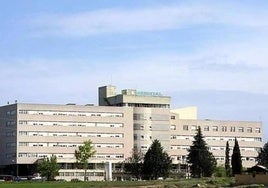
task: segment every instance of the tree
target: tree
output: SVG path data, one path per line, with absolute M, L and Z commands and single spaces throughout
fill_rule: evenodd
M 228 176 L 228 178 L 231 174 L 230 161 L 230 157 L 229 153 L 230 153 L 229 143 L 227 140 L 226 144 L 225 153 L 225 168 L 226 176 Z
M 78 150 L 75 150 L 75 157 L 77 161 L 77 163 L 79 163 L 83 165 L 84 173 L 84 181 L 86 181 L 87 177 L 86 179 L 86 174 L 88 166 L 88 159 L 93 156 L 96 152 L 94 149 L 93 145 L 92 144 L 91 140 L 87 140 L 89 141 L 84 141 L 83 144 L 78 147 Z
M 126 159 L 123 165 L 124 165 L 124 171 L 129 173 L 133 175 L 138 179 L 141 179 L 142 173 L 143 164 L 143 160 L 144 156 L 142 152 L 137 150 L 138 149 L 133 148 L 132 152 L 132 156 Z
M 191 164 L 190 168 L 193 177 L 199 177 L 199 178 L 203 176 L 208 177 L 212 175 L 215 170 L 217 164 L 215 159 L 213 155 L 209 150 L 202 134 L 201 129 L 199 126 L 196 135 L 194 136 L 194 140 L 192 145 L 188 151 L 187 162 Z
M 57 157 L 54 155 L 53 155 L 49 158 L 47 158 L 47 157 L 38 161 L 37 167 L 37 171 L 40 173 L 41 177 L 45 177 L 48 181 L 54 180 L 55 178 L 59 173 L 59 165 L 57 163 Z
M 240 150 L 238 142 L 236 138 L 235 137 L 235 142 L 234 146 L 233 151 L 231 162 L 232 168 L 232 173 L 233 175 L 237 174 L 241 174 L 242 170 L 242 163 Z
M 263 146 L 264 147 L 260 149 L 257 159 L 258 164 L 261 165 L 268 167 L 268 142 Z
M 153 179 L 155 180 L 159 178 L 160 177 L 167 178 L 169 174 L 171 166 L 171 159 L 168 154 L 164 151 L 159 140 L 154 140 L 150 147 L 146 153 L 144 158 L 143 173 L 145 179 Z

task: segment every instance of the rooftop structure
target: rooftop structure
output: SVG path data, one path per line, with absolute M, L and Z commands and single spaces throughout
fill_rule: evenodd
M 162 95 L 160 92 L 152 92 L 138 91 L 135 89 L 128 89 L 122 90 L 121 94 L 117 94 L 116 92 L 116 88 L 117 87 L 109 85 L 111 86 L 104 86 L 99 88 L 99 106 L 118 106 L 137 107 L 158 108 L 170 108 L 170 103 L 171 97 Z

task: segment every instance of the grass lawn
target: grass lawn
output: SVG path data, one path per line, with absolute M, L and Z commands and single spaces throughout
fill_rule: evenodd
M 233 178 L 203 178 L 201 179 L 192 179 L 188 180 L 186 179 L 162 181 L 129 181 L 121 182 L 117 181 L 113 182 L 6 182 L 8 183 L 2 182 L 0 184 L 0 188 L 89 188 L 94 187 L 98 188 L 105 187 L 136 187 L 143 186 L 153 188 L 154 186 L 157 187 L 173 188 L 180 187 L 186 187 L 184 188 L 195 186 L 193 185 L 199 184 L 203 185 L 205 187 L 216 187 L 227 186 L 232 185 L 234 181 Z

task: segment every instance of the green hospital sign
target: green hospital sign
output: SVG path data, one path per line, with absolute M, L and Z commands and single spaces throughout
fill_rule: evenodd
M 140 91 L 136 91 L 136 95 L 141 96 L 161 96 L 163 95 L 159 92 L 150 92 Z

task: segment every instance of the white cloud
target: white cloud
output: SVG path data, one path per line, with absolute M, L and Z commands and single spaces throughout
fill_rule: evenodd
M 140 9 L 107 9 L 85 12 L 63 15 L 47 15 L 41 16 L 31 21 L 34 25 L 34 31 L 41 33 L 41 34 L 77 36 L 83 37 L 84 36 L 93 35 L 103 33 L 116 33 L 142 31 L 149 31 L 160 30 L 175 29 L 191 25 L 202 24 L 222 24 L 243 26 L 252 27 L 268 27 L 268 14 L 264 13 L 259 16 L 257 16 L 256 12 L 248 11 L 249 12 L 243 11 L 243 5 L 233 7 L 233 4 L 218 5 L 217 3 L 200 4 L 196 3 L 196 5 L 190 5 L 190 4 L 166 6 Z
M 97 96 L 97 87 L 108 84 L 118 85 L 119 88 L 136 88 L 144 90 L 156 90 L 169 92 L 173 92 L 185 90 L 231 90 L 260 93 L 268 94 L 268 69 L 266 47 L 267 41 L 251 40 L 241 43 L 231 43 L 207 47 L 196 52 L 180 53 L 147 54 L 138 58 L 124 59 L 115 62 L 111 57 L 108 62 L 101 62 L 96 59 L 92 60 L 86 59 L 63 59 L 59 60 L 49 59 L 30 59 L 9 61 L 9 63 L 4 63 L 0 61 L 0 79 L 6 81 L 1 83 L 1 88 L 9 88 L 4 92 L 8 95 L 12 95 L 24 96 L 31 95 L 42 96 L 40 100 L 44 98 L 49 97 L 56 101 L 78 100 L 83 102 L 91 100 L 86 97 Z
M 166 91 L 173 92 L 183 90 L 229 90 L 258 93 L 268 93 L 268 87 L 266 83 L 268 83 L 268 63 L 267 65 L 268 55 L 265 49 L 267 49 L 267 40 L 258 41 L 260 40 L 248 40 L 247 42 L 237 43 L 231 43 L 213 46 L 209 48 L 205 48 L 197 52 L 192 52 L 185 54 L 155 54 L 130 61 L 124 62 L 128 64 L 127 68 L 123 65 L 121 69 L 117 70 L 118 73 L 116 82 L 127 86 L 134 82 L 133 88 L 137 84 L 143 88 L 147 88 L 151 90 L 159 88 Z

